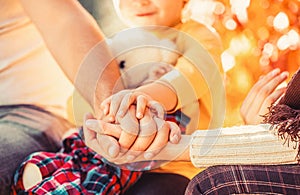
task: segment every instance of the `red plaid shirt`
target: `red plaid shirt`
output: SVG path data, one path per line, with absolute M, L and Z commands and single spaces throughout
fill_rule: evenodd
M 13 194 L 61 194 L 59 195 L 68 194 L 82 194 L 86 195 L 91 194 L 103 194 L 107 195 L 112 194 L 121 194 L 130 186 L 138 180 L 142 173 L 142 172 L 126 170 L 108 164 L 102 161 L 102 157 L 87 147 L 77 133 L 74 133 L 63 141 L 63 147 L 61 151 L 57 153 L 41 152 L 34 153 L 28 157 L 26 161 L 22 163 L 14 178 L 14 184 L 12 188 Z M 26 163 L 32 163 L 38 166 L 42 175 L 43 181 L 34 186 L 26 192 L 22 182 L 22 176 Z
M 44 152 L 37 152 L 30 155 L 21 165 L 14 177 L 14 183 L 12 187 L 12 194 L 58 194 L 63 195 L 74 194 L 82 194 L 86 195 L 91 194 L 103 194 L 107 195 L 114 194 L 121 194 L 137 181 L 145 170 L 148 170 L 156 165 L 155 161 L 141 163 L 137 165 L 141 171 L 133 171 L 114 166 L 110 164 L 98 154 L 93 151 L 85 145 L 83 141 L 80 137 L 79 133 L 75 133 L 63 140 L 63 146 L 60 152 L 56 153 Z M 24 168 L 27 163 L 32 163 L 38 166 L 43 178 L 42 182 L 25 191 L 22 180 Z M 185 127 L 189 122 L 189 118 L 180 111 L 174 113 L 166 116 L 166 120 L 176 122 L 179 126 L 183 134 L 185 133 Z M 131 164 L 128 164 L 128 168 L 130 169 Z M 121 167 L 125 168 L 126 165 Z

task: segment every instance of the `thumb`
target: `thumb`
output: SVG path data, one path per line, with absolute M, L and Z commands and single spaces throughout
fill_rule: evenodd
M 109 123 L 101 120 L 93 119 L 87 119 L 85 122 L 85 126 L 89 129 L 93 131 L 94 131 L 99 134 L 103 134 L 112 136 L 116 138 L 119 138 L 121 134 L 122 128 L 121 130 L 120 125 L 114 124 Z

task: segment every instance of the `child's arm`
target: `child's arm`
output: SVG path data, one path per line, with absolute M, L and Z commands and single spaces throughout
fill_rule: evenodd
M 166 82 L 158 81 L 157 83 L 156 81 L 146 85 L 145 85 L 133 90 L 123 90 L 113 95 L 106 99 L 101 103 L 101 107 L 105 115 L 108 115 L 110 122 L 116 121 L 116 117 L 123 117 L 129 108 L 131 104 L 136 104 L 137 107 L 136 112 L 136 118 L 141 119 L 144 115 L 146 107 L 154 109 L 157 113 L 158 117 L 162 118 L 165 110 L 169 111 L 175 108 L 177 104 L 177 97 L 175 92 L 170 85 Z

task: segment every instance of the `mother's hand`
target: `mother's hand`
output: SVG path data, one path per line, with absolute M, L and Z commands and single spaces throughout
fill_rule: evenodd
M 179 127 L 174 123 L 166 121 L 157 117 L 150 117 L 150 110 L 146 112 L 145 117 L 138 123 L 134 122 L 135 116 L 135 108 L 129 109 L 128 113 L 124 116 L 120 124 L 112 124 L 101 120 L 97 120 L 90 114 L 86 114 L 83 127 L 84 131 L 86 145 L 98 153 L 111 162 L 118 164 L 132 161 L 139 155 L 144 154 L 145 161 L 146 160 L 150 159 L 160 152 L 170 140 L 171 143 L 176 144 L 180 141 L 181 135 Z M 138 125 L 139 131 L 137 135 L 134 135 L 129 131 L 124 130 L 124 128 L 136 128 L 135 125 Z M 133 141 L 133 143 L 126 142 L 127 139 Z M 151 128 L 155 128 L 155 131 L 151 130 Z M 124 141 L 121 146 L 120 141 Z M 127 123 L 128 121 L 132 122 Z
M 276 69 L 261 77 L 257 83 L 253 86 L 245 99 L 241 107 L 240 112 L 245 124 L 260 124 L 263 120 L 262 116 L 268 112 L 268 108 L 271 104 L 275 102 L 282 96 L 285 91 L 285 87 L 278 88 L 280 84 L 282 84 L 288 77 L 288 72 L 282 72 L 281 74 L 279 69 Z

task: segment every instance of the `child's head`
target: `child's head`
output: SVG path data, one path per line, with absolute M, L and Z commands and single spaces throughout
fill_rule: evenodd
M 143 26 L 150 25 L 169 26 L 171 27 L 177 25 L 181 20 L 181 16 L 184 6 L 188 0 L 114 0 L 115 8 L 119 16 L 125 23 L 127 25 L 131 27 Z

